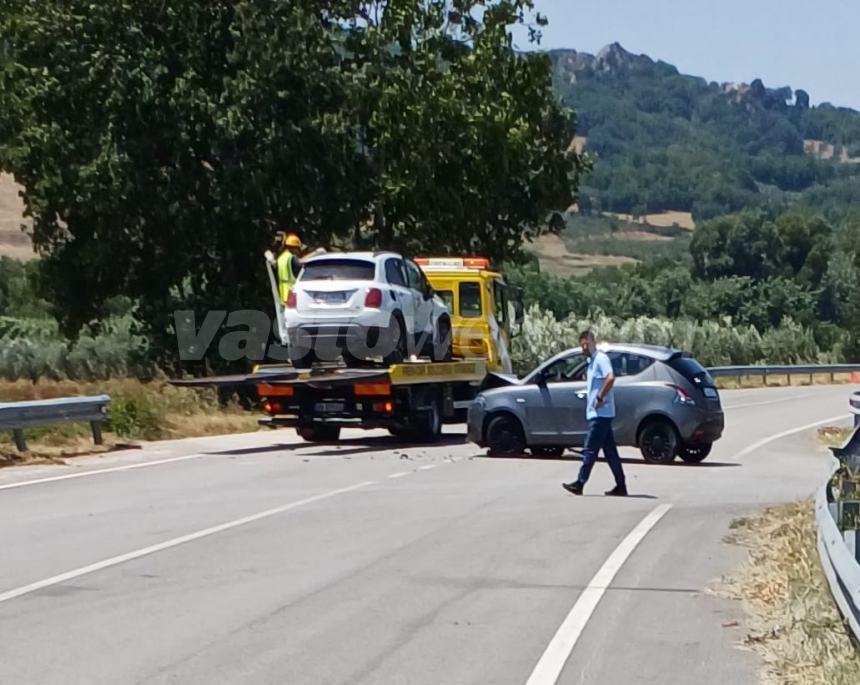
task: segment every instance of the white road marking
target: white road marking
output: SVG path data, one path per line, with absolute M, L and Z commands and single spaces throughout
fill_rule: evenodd
M 107 559 L 4 592 L 0 594 L 0 603 L 92 573 L 206 537 L 278 515 L 302 506 L 374 485 L 375 481 L 367 481 L 358 484 L 323 493 L 205 529 Z
M 424 465 L 416 469 L 420 471 L 429 470 L 437 467 L 435 464 L 431 464 L 429 465 Z
M 732 409 L 736 409 L 760 406 L 775 404 L 812 397 L 816 393 L 808 393 L 785 398 L 756 402 L 725 406 L 724 410 Z
M 144 468 L 171 463 L 203 458 L 203 454 L 196 454 L 179 457 L 149 461 L 108 468 L 82 471 L 77 473 L 61 475 L 61 476 L 48 477 L 0 485 L 0 490 L 5 490 L 53 482 L 79 478 L 103 474 Z
M 647 534 L 671 508 L 672 504 L 661 504 L 644 517 L 639 523 L 621 542 L 607 559 L 582 592 L 568 615 L 550 642 L 525 685 L 555 685 L 571 653 L 596 607 L 617 573 L 641 541 Z
M 386 476 L 390 479 L 395 479 L 404 477 L 410 475 L 410 472 L 398 472 L 400 473 L 396 473 Z
M 841 420 L 847 419 L 850 415 L 844 413 L 839 415 L 781 432 L 762 439 L 750 445 L 738 453 L 731 457 L 731 461 L 738 461 L 768 444 L 789 436 L 832 423 Z

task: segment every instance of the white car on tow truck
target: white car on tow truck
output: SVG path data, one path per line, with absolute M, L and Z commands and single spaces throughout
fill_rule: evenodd
M 398 363 L 412 355 L 429 357 L 434 361 L 448 361 L 451 357 L 451 320 L 449 311 L 430 285 L 420 267 L 413 261 L 393 252 L 352 252 L 348 253 L 328 253 L 307 259 L 290 293 L 284 309 L 284 324 L 293 366 L 307 369 L 314 361 L 334 361 L 340 356 L 349 367 L 377 358 L 388 364 Z

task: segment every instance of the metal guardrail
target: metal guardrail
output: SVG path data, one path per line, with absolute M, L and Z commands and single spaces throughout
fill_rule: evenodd
M 102 424 L 110 418 L 108 410 L 110 399 L 108 395 L 89 397 L 78 397 L 5 403 L 0 403 L 0 430 L 11 430 L 18 450 L 22 452 L 28 450 L 22 429 L 30 427 L 66 422 L 89 422 L 95 444 L 102 444 Z
M 855 474 L 860 474 L 860 428 L 858 428 L 842 448 L 832 448 L 834 456 L 832 473 L 826 484 L 819 488 L 816 499 L 817 544 L 820 560 L 834 600 L 856 639 L 860 642 L 860 532 L 857 528 L 860 523 L 860 501 L 833 501 L 832 477 L 842 466 Z M 846 530 L 841 529 L 847 519 L 852 519 L 854 527 Z M 859 493 L 852 493 L 856 498 Z
M 829 374 L 832 380 L 834 375 L 838 373 L 856 373 L 860 377 L 860 364 L 808 364 L 806 365 L 764 365 L 730 366 L 711 367 L 708 370 L 712 377 L 735 377 L 739 380 L 745 376 L 761 376 L 766 381 L 768 376 L 788 376 L 790 380 L 791 375 L 809 375 L 811 380 L 815 374 Z

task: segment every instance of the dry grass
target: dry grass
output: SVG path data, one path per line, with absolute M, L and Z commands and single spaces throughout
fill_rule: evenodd
M 617 266 L 637 263 L 638 260 L 628 257 L 609 255 L 597 255 L 573 253 L 569 252 L 562 238 L 553 234 L 542 235 L 528 247 L 539 259 L 541 271 L 561 277 L 575 277 L 589 274 L 594 268 L 609 266 Z
M 24 207 L 23 202 L 18 194 L 20 188 L 9 174 L 0 173 L 0 256 L 6 256 L 22 260 L 30 259 L 35 257 L 31 242 L 28 236 L 22 232 L 20 226 L 30 222 L 23 217 Z
M 828 426 L 828 427 L 819 428 L 818 433 L 819 442 L 826 447 L 840 447 L 844 445 L 848 439 L 854 432 L 854 428 L 841 428 Z
M 747 615 L 743 644 L 760 655 L 764 661 L 762 680 L 766 683 L 817 685 L 857 685 L 860 681 L 860 654 L 843 624 L 820 566 L 816 545 L 814 509 L 812 502 L 808 500 L 767 509 L 760 517 L 736 521 L 728 541 L 745 547 L 749 550 L 747 563 L 735 576 L 724 580 L 720 593 L 743 602 Z
M 139 440 L 160 440 L 257 431 L 257 415 L 233 405 L 220 407 L 215 392 L 173 387 L 163 380 L 144 383 L 135 379 L 115 379 L 107 381 L 87 383 L 41 380 L 35 384 L 25 381 L 0 381 L 0 401 L 19 401 L 70 396 L 108 394 L 111 398 L 111 423 L 104 432 L 104 446 L 93 446 L 89 425 L 85 423 L 67 423 L 25 430 L 29 451 L 23 454 L 18 452 L 9 434 L 0 434 L 0 466 L 25 463 L 47 463 L 60 461 L 68 457 L 104 452 L 136 445 Z
M 695 228 L 695 222 L 690 212 L 674 211 L 670 210 L 664 212 L 648 214 L 635 218 L 631 214 L 615 213 L 603 213 L 608 216 L 613 216 L 621 220 L 631 223 L 635 223 L 659 227 L 671 227 L 674 225 L 692 232 Z
M 719 389 L 730 389 L 776 387 L 800 387 L 814 385 L 834 385 L 849 384 L 859 382 L 849 373 L 836 373 L 831 380 L 830 374 L 813 374 L 811 378 L 809 374 L 793 374 L 790 378 L 786 375 L 768 375 L 766 382 L 761 375 L 742 376 L 739 384 L 736 377 L 720 377 L 715 379 Z

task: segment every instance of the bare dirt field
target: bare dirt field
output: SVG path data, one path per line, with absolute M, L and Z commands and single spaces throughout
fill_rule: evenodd
M 671 211 L 665 211 L 659 213 L 647 214 L 640 217 L 636 218 L 629 214 L 611 213 L 604 213 L 608 216 L 614 216 L 627 222 L 660 227 L 671 227 L 676 224 L 681 228 L 691 231 L 695 230 L 695 223 L 691 212 Z
M 35 257 L 30 239 L 20 228 L 22 223 L 30 223 L 23 217 L 24 205 L 18 194 L 20 188 L 9 174 L 0 173 L 0 256 L 6 256 L 23 260 Z
M 562 238 L 556 235 L 543 235 L 527 248 L 538 257 L 542 271 L 561 277 L 573 277 L 587 274 L 595 268 L 605 266 L 617 266 L 636 263 L 638 260 L 632 258 L 612 255 L 581 254 L 569 252 Z

